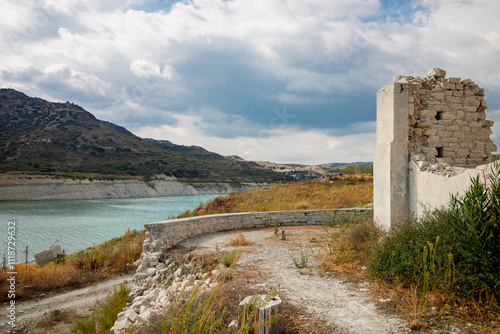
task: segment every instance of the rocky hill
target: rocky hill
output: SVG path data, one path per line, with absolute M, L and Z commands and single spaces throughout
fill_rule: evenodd
M 75 174 L 80 173 L 94 173 L 110 175 L 137 176 L 148 177 L 158 174 L 163 174 L 183 180 L 254 182 L 272 182 L 292 179 L 284 175 L 264 168 L 252 162 L 230 159 L 197 146 L 186 146 L 176 145 L 170 142 L 139 138 L 124 128 L 109 122 L 99 120 L 79 106 L 72 103 L 52 103 L 39 98 L 33 98 L 12 89 L 0 89 L 0 172 L 14 171 Z
M 315 179 L 324 177 L 330 173 L 331 169 L 328 167 L 313 165 L 289 164 L 285 164 L 273 163 L 265 161 L 253 161 L 257 164 L 263 167 L 279 173 L 281 173 L 298 181 Z
M 372 173 L 372 162 L 333 163 L 318 165 L 287 164 L 282 164 L 263 161 L 253 161 L 258 165 L 276 172 L 281 173 L 298 181 L 308 180 L 320 178 L 324 178 L 329 175 L 333 175 L 341 173 L 353 174 L 354 173 Z M 232 159 L 242 159 L 238 157 L 232 157 Z

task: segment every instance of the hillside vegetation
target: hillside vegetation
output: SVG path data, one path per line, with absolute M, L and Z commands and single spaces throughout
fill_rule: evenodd
M 52 173 L 94 173 L 111 175 L 138 176 L 148 177 L 157 174 L 171 175 L 181 179 L 215 181 L 272 182 L 292 179 L 286 176 L 261 167 L 253 162 L 233 160 L 196 146 L 186 146 L 176 145 L 170 142 L 139 138 L 124 128 L 109 122 L 99 120 L 93 115 L 77 105 L 70 103 L 53 103 L 37 98 L 32 98 L 12 89 L 0 89 L 0 172 L 18 171 Z
M 373 187 L 370 181 L 360 181 L 354 178 L 350 178 L 349 181 L 338 180 L 334 182 L 327 182 L 305 181 L 293 183 L 280 184 L 268 187 L 261 187 L 238 193 L 232 193 L 226 196 L 221 196 L 200 205 L 194 209 L 183 213 L 178 217 L 185 217 L 209 214 L 244 212 L 275 211 L 342 208 L 357 207 L 362 207 L 372 203 L 373 195 Z

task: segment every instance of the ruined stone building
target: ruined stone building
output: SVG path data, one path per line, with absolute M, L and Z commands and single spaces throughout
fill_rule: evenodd
M 421 216 L 426 209 L 447 205 L 451 195 L 461 192 L 469 186 L 471 177 L 483 172 L 492 159 L 492 153 L 498 149 L 490 138 L 493 122 L 486 119 L 485 110 L 489 107 L 484 99 L 484 90 L 477 86 L 472 80 L 453 77 L 446 78 L 446 71 L 435 68 L 428 72 L 425 78 L 406 76 L 396 76 L 393 82 L 381 89 L 377 95 L 377 142 L 374 161 L 374 216 L 377 223 L 387 229 L 410 215 Z

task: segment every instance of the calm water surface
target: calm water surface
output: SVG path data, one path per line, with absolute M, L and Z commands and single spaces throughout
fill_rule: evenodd
M 153 198 L 123 199 L 32 201 L 0 202 L 0 237 L 0 256 L 7 251 L 7 223 L 12 220 L 16 221 L 16 239 L 17 261 L 24 262 L 25 258 L 24 252 L 27 245 L 29 246 L 29 260 L 34 260 L 33 254 L 50 246 L 60 239 L 58 243 L 67 253 L 75 252 L 124 234 L 127 229 L 143 229 L 145 223 L 162 220 L 172 215 L 176 215 L 199 204 L 215 196 L 216 195 L 197 195 L 195 196 L 177 196 Z

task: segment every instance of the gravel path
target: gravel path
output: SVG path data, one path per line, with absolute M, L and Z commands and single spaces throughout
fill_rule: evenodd
M 271 289 L 280 288 L 291 303 L 305 306 L 308 311 L 325 320 L 334 328 L 336 332 L 363 334 L 400 333 L 409 332 L 408 323 L 398 317 L 385 314 L 377 308 L 369 294 L 369 282 L 351 283 L 342 278 L 329 275 L 320 276 L 315 269 L 317 265 L 311 255 L 318 250 L 317 245 L 312 244 L 307 240 L 314 240 L 332 233 L 332 230 L 318 227 L 285 227 L 289 236 L 287 241 L 272 240 L 273 230 L 269 229 L 242 231 L 246 239 L 256 243 L 252 246 L 243 247 L 243 254 L 237 267 L 249 267 L 253 269 L 257 267 L 268 274 L 267 280 L 259 285 Z M 205 248 L 212 250 L 233 248 L 225 246 L 236 233 L 232 232 L 207 235 L 184 242 L 182 246 L 191 247 Z M 292 256 L 298 259 L 299 253 L 298 246 L 299 240 L 308 254 L 308 269 L 299 270 L 293 265 Z
M 96 302 L 103 301 L 113 289 L 125 281 L 131 284 L 134 275 L 127 275 L 105 281 L 101 283 L 59 294 L 50 297 L 16 303 L 16 331 L 10 331 L 10 327 L 7 323 L 7 303 L 0 310 L 0 333 L 7 333 L 24 332 L 29 333 L 34 332 L 34 327 L 39 319 L 56 309 L 69 311 L 74 315 L 83 315 L 91 312 Z

